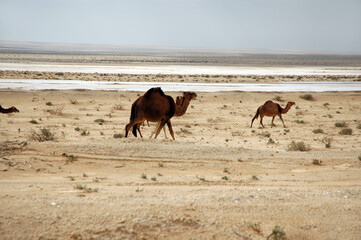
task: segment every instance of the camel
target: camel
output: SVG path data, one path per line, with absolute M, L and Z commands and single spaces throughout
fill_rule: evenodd
M 273 125 L 273 123 L 276 116 L 279 116 L 282 122 L 284 127 L 286 127 L 284 123 L 284 121 L 281 114 L 285 114 L 286 113 L 290 110 L 291 106 L 295 105 L 295 102 L 288 102 L 285 108 L 282 108 L 280 105 L 269 100 L 264 103 L 264 105 L 263 105 L 258 108 L 256 113 L 252 120 L 251 125 L 252 128 L 253 121 L 260 115 L 260 122 L 263 128 L 264 126 L 262 122 L 264 116 L 272 117 L 271 128 Z
M 191 100 L 195 99 L 197 96 L 197 94 L 193 92 L 183 92 L 183 96 L 178 96 L 176 97 L 175 112 L 174 116 L 177 117 L 183 116 L 185 113 L 186 112 Z M 150 137 L 151 139 L 154 134 L 155 134 L 156 130 L 160 127 L 160 123 L 159 122 L 156 128 Z M 165 128 L 163 128 L 165 136 L 165 138 L 167 138 Z M 140 132 L 139 128 L 138 131 Z
M 138 124 L 142 123 L 146 120 L 152 122 L 160 122 L 160 125 L 156 132 L 155 139 L 165 124 L 167 124 L 171 135 L 175 141 L 174 134 L 170 120 L 174 116 L 175 112 L 175 103 L 172 97 L 164 94 L 160 87 L 149 89 L 144 95 L 140 97 L 132 104 L 131 111 L 130 122 L 126 125 L 125 130 L 125 137 L 127 137 L 129 130 L 133 127 L 132 134 L 137 137 L 137 128 L 140 134 L 140 132 Z
M 7 109 L 3 108 L 2 107 L 0 104 L 0 113 L 4 113 L 4 114 L 8 113 L 19 112 L 19 110 L 15 107 L 13 106 Z

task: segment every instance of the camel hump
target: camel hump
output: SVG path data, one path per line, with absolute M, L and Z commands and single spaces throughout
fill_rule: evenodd
M 265 102 L 264 105 L 274 103 L 270 100 L 269 100 Z
M 163 96 L 165 95 L 163 91 L 160 87 L 155 87 L 157 88 L 151 88 L 144 94 L 144 98 L 145 96 L 146 98 L 149 97 L 154 93 L 158 93 L 162 96 Z

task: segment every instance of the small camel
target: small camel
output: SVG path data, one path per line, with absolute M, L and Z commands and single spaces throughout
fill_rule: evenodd
M 183 116 L 185 113 L 186 112 L 191 100 L 195 99 L 197 96 L 197 94 L 193 92 L 183 92 L 183 96 L 178 96 L 176 97 L 175 110 L 175 115 L 173 116 L 178 117 Z M 160 123 L 158 123 L 158 124 L 154 131 L 150 137 L 151 139 L 159 127 Z M 163 128 L 165 136 L 165 138 L 167 138 L 165 128 Z M 139 128 L 138 131 L 140 132 Z
M 253 122 L 260 114 L 260 122 L 262 126 L 263 128 L 264 126 L 262 121 L 264 116 L 272 117 L 271 128 L 273 125 L 273 123 L 276 116 L 279 116 L 282 122 L 284 127 L 286 127 L 284 123 L 284 121 L 281 114 L 284 114 L 288 112 L 291 107 L 291 106 L 295 105 L 295 102 L 288 102 L 285 108 L 282 108 L 280 105 L 269 100 L 270 101 L 266 101 L 263 105 L 258 108 L 256 113 L 252 120 L 251 125 L 252 128 Z
M 125 130 L 125 137 L 127 137 L 130 129 L 133 128 L 132 132 L 134 136 L 137 136 L 137 128 L 139 132 L 138 125 L 142 123 L 146 120 L 152 122 L 161 122 L 159 127 L 156 132 L 155 139 L 165 124 L 167 124 L 171 135 L 175 141 L 174 134 L 170 120 L 174 116 L 175 112 L 175 103 L 172 97 L 164 94 L 160 87 L 149 89 L 145 94 L 137 99 L 132 105 L 131 110 L 130 123 L 126 125 Z
M 4 114 L 8 113 L 19 112 L 19 110 L 15 107 L 13 106 L 7 109 L 3 108 L 2 107 L 0 104 L 0 113 L 4 113 Z

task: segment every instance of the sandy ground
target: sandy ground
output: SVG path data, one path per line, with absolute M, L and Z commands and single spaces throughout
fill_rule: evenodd
M 285 232 L 288 239 L 360 239 L 361 233 L 361 117 L 361 92 L 335 93 L 312 93 L 313 102 L 299 98 L 306 93 L 253 93 L 241 92 L 219 93 L 198 93 L 198 98 L 192 101 L 185 116 L 172 119 L 176 140 L 165 139 L 163 131 L 157 139 L 148 139 L 155 125 L 142 127 L 143 139 L 134 137 L 124 138 L 124 128 L 129 120 L 131 103 L 142 93 L 106 91 L 24 91 L 0 90 L 0 103 L 5 108 L 15 105 L 21 112 L 0 116 L 0 239 L 266 239 L 276 225 Z M 276 98 L 283 108 L 289 100 L 297 102 L 284 117 L 286 129 L 276 117 L 274 128 L 270 126 L 271 118 L 264 118 L 265 128 L 260 128 L 259 118 L 250 129 L 250 122 L 258 107 L 266 101 Z M 44 128 L 55 134 L 54 140 L 40 142 L 32 138 Z M 309 151 L 288 151 L 287 147 L 292 141 L 303 142 L 309 147 Z M 340 135 L 341 128 L 334 126 L 343 121 L 352 130 L 352 135 Z M 167 93 L 175 98 L 181 93 Z M 324 133 L 312 133 L 317 129 L 322 129 Z

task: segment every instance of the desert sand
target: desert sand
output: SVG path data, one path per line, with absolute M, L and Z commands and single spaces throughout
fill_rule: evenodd
M 328 239 L 361 239 L 361 92 L 321 93 L 312 93 L 313 100 L 306 100 L 299 97 L 308 93 L 262 93 L 238 92 L 198 93 L 197 99 L 192 101 L 185 115 L 172 120 L 176 141 L 171 140 L 168 130 L 166 139 L 162 131 L 156 140 L 149 138 L 155 127 L 154 122 L 141 128 L 144 138 L 124 137 L 124 127 L 129 121 L 131 104 L 144 92 L 88 91 L 22 91 L 8 89 L 0 91 L 0 103 L 5 108 L 15 105 L 21 112 L 0 115 L 0 239 L 266 239 L 277 225 L 286 235 L 287 239 L 323 240 Z M 284 107 L 289 100 L 297 103 L 284 115 L 285 129 L 277 116 L 274 127 L 270 127 L 271 117 L 264 117 L 265 128 L 261 128 L 258 118 L 250 129 L 251 121 L 258 107 L 268 100 L 272 100 Z M 47 141 L 37 141 L 41 129 L 45 129 L 55 137 Z M 306 144 L 306 152 L 288 148 L 292 141 Z M 352 129 L 352 135 L 339 134 L 343 128 Z M 165 92 L 175 98 L 181 92 Z M 182 75 L 182 80 L 189 81 L 186 77 Z M 217 81 L 212 76 L 207 78 Z

